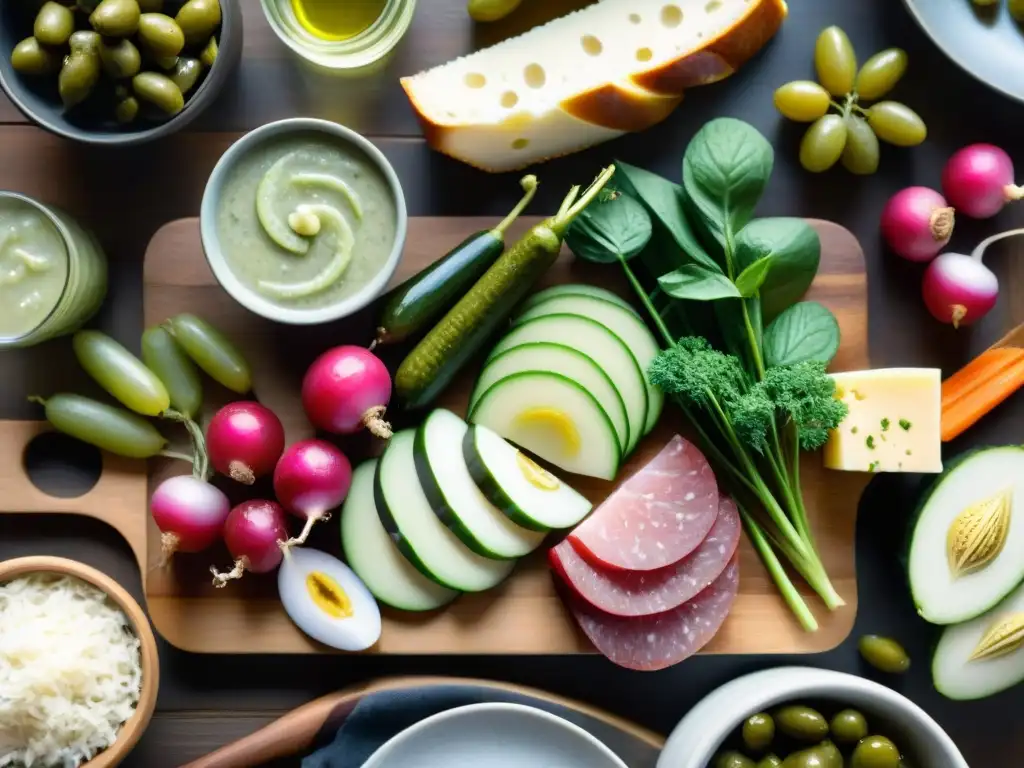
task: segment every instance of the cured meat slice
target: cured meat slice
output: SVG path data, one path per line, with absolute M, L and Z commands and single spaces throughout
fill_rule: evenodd
M 596 568 L 581 557 L 566 540 L 549 550 L 549 560 L 553 568 L 578 595 L 599 609 L 618 616 L 646 616 L 671 610 L 688 601 L 717 579 L 727 566 L 736 551 L 740 537 L 741 521 L 734 501 L 721 496 L 717 518 L 707 537 L 692 553 L 678 563 L 653 571 L 627 571 Z
M 718 512 L 719 498 L 715 476 L 705 457 L 695 445 L 676 435 L 650 462 L 620 485 L 609 498 L 569 535 L 568 539 L 580 555 L 596 566 L 624 570 L 652 570 L 676 563 L 696 549 L 712 528 Z
M 575 595 L 568 597 L 570 607 L 578 624 L 600 653 L 617 665 L 630 669 L 646 671 L 659 670 L 681 662 L 701 649 L 714 637 L 726 619 L 738 592 L 739 578 L 738 553 L 734 555 L 728 566 L 714 582 L 690 601 L 669 612 L 643 617 L 622 617 L 604 613 Z

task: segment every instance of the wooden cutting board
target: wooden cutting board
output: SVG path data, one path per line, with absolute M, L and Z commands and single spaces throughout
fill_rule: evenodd
M 152 622 L 170 643 L 188 651 L 212 653 L 305 653 L 332 652 L 304 636 L 288 619 L 277 598 L 275 577 L 250 575 L 222 590 L 211 587 L 208 566 L 229 567 L 229 557 L 221 546 L 200 555 L 176 557 L 170 567 L 159 569 L 159 536 L 146 511 L 146 478 L 142 465 L 105 457 L 105 475 L 87 495 L 71 500 L 52 499 L 33 487 L 21 469 L 20 450 L 42 427 L 35 424 L 0 421 L 0 475 L 15 475 L 0 478 L 0 507 L 22 511 L 84 513 L 107 521 L 125 536 L 140 562 Z M 314 328 L 295 328 L 267 322 L 239 306 L 218 286 L 202 254 L 197 218 L 171 222 L 157 232 L 146 251 L 144 273 L 145 325 L 154 325 L 177 313 L 190 312 L 203 316 L 237 342 L 253 366 L 255 395 L 282 418 L 290 442 L 312 435 L 297 395 L 306 366 L 319 352 L 337 343 L 368 344 L 375 320 L 369 311 L 340 323 Z M 741 588 L 728 622 L 705 651 L 712 653 L 800 653 L 824 651 L 837 646 L 852 630 L 857 601 L 854 567 L 854 522 L 860 494 L 871 476 L 861 473 L 824 472 L 818 456 L 807 456 L 802 467 L 805 498 L 823 561 L 847 607 L 829 614 L 814 596 L 809 601 L 821 624 L 818 633 L 806 634 L 795 622 L 749 543 L 741 541 Z M 385 610 L 383 635 L 374 652 L 395 654 L 442 653 L 555 654 L 593 652 L 557 596 L 542 552 L 523 559 L 511 578 L 493 591 L 461 597 L 446 609 L 424 615 Z M 823 241 L 822 265 L 809 297 L 828 305 L 838 317 L 844 339 L 833 368 L 844 370 L 868 368 L 866 268 L 862 251 L 853 234 L 832 222 L 811 221 Z M 471 233 L 494 225 L 493 218 L 411 218 L 406 250 L 393 282 L 398 283 L 430 264 Z M 579 281 L 599 284 L 631 297 L 617 269 L 575 262 L 567 250 L 545 278 L 544 285 Z M 668 406 L 657 429 L 643 441 L 620 477 L 639 469 L 676 432 L 687 433 L 682 417 Z M 463 414 L 475 369 L 459 378 L 439 404 Z M 320 524 L 310 544 L 338 555 L 341 549 L 336 519 Z M 340 443 L 353 461 L 380 451 L 381 443 L 364 434 Z M 567 479 L 596 503 L 606 497 L 615 484 L 573 476 Z M 149 488 L 168 476 L 185 471 L 184 463 L 150 462 Z M 210 384 L 206 398 L 211 410 L 228 397 Z M 538 219 L 525 217 L 510 230 L 510 242 Z M 396 427 L 412 423 L 397 412 Z

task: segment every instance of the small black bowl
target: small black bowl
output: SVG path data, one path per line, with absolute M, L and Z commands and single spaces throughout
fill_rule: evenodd
M 36 77 L 22 75 L 14 71 L 9 58 L 17 43 L 31 35 L 35 3 L 0 0 L 0 87 L 17 108 L 30 120 L 52 133 L 87 144 L 114 146 L 128 146 L 140 144 L 173 134 L 190 123 L 216 99 L 241 58 L 243 29 L 239 0 L 220 0 L 222 19 L 218 40 L 219 50 L 216 62 L 186 99 L 184 110 L 170 118 L 150 120 L 141 118 L 127 126 L 120 126 L 113 117 L 88 101 L 66 113 L 58 95 L 56 74 Z M 168 0 L 167 4 L 173 13 L 183 2 Z

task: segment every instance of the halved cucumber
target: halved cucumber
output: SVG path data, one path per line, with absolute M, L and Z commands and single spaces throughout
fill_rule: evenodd
M 625 453 L 630 443 L 629 423 L 625 403 L 609 377 L 595 361 L 576 349 L 560 344 L 538 342 L 521 345 L 502 352 L 487 363 L 481 372 L 469 401 L 468 409 L 472 410 L 481 395 L 495 382 L 510 375 L 525 371 L 546 371 L 563 375 L 579 384 L 594 396 L 614 426 L 618 437 L 621 451 Z
M 640 316 L 638 312 L 627 301 L 611 291 L 597 286 L 580 283 L 555 285 L 537 292 L 526 299 L 519 307 L 516 316 L 520 315 L 542 302 L 549 300 L 550 298 L 568 295 L 577 295 L 590 296 L 615 303 Z
M 658 343 L 646 325 L 632 310 L 617 303 L 598 296 L 578 294 L 565 294 L 551 297 L 537 304 L 521 314 L 516 320 L 517 324 L 538 317 L 555 314 L 573 314 L 592 319 L 602 324 L 626 344 L 644 375 L 648 399 L 644 434 L 650 433 L 661 415 L 664 397 L 662 391 L 650 383 L 645 373 L 659 351 Z
M 349 493 L 342 508 L 340 525 L 342 549 L 349 565 L 378 600 L 395 608 L 408 611 L 423 611 L 432 610 L 453 601 L 460 593 L 442 586 L 420 573 L 398 550 L 382 526 L 374 500 L 374 477 L 378 461 L 374 459 L 355 467 Z
M 642 436 L 646 424 L 647 402 L 646 378 L 626 344 L 617 336 L 597 321 L 572 314 L 551 314 L 529 320 L 517 325 L 495 346 L 488 359 L 488 363 L 504 351 L 529 343 L 540 342 L 558 343 L 575 348 L 595 361 L 613 382 L 625 405 L 629 424 L 629 440 L 627 452 L 633 448 Z
M 414 448 L 415 463 L 418 479 L 435 514 L 465 545 L 478 554 L 491 559 L 510 559 L 520 557 L 534 550 L 543 540 L 544 534 L 518 526 L 490 502 L 473 481 L 462 454 L 463 439 L 469 428 L 464 420 L 447 410 L 438 408 L 428 416 L 417 430 Z
M 613 426 L 598 402 L 580 385 L 561 375 L 545 372 L 522 372 L 505 378 L 492 385 L 481 397 L 469 417 L 471 421 L 488 427 L 498 434 L 556 466 L 574 473 L 611 480 L 616 476 L 621 458 L 617 436 Z
M 590 501 L 547 471 L 486 426 L 475 423 L 465 434 L 462 445 L 465 460 L 474 481 L 491 502 L 518 524 L 539 531 L 574 527 L 589 514 L 592 508 Z
M 512 560 L 491 560 L 473 553 L 441 522 L 431 507 L 417 478 L 414 454 L 415 430 L 405 430 L 392 437 L 377 466 L 374 481 L 374 499 L 381 523 L 401 553 L 422 573 L 443 586 L 465 592 L 479 592 L 493 587 L 509 575 L 516 562 Z

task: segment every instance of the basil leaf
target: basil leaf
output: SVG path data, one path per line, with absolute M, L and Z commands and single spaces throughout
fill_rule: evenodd
M 741 296 L 745 298 L 754 296 L 766 280 L 772 265 L 772 256 L 768 255 L 761 258 L 747 266 L 736 278 L 735 284 Z
M 837 320 L 830 310 L 816 302 L 801 302 L 791 306 L 779 315 L 766 329 L 764 335 L 764 355 L 767 366 L 789 365 L 811 360 L 829 363 L 838 351 L 840 340 L 840 331 Z
M 722 270 L 717 262 L 709 255 L 701 244 L 686 215 L 683 204 L 683 191 L 682 187 L 658 175 L 632 165 L 616 161 L 616 183 L 623 191 L 639 200 L 654 216 L 659 223 L 666 228 L 680 249 L 694 261 L 710 269 Z
M 704 221 L 720 242 L 726 242 L 749 222 L 772 172 L 774 155 L 770 143 L 752 126 L 742 121 L 731 118 L 719 118 L 706 123 L 688 144 L 683 161 L 683 188 Z
M 646 246 L 652 235 L 652 221 L 643 205 L 628 195 L 614 190 L 611 194 L 596 199 L 577 216 L 568 229 L 565 239 L 572 252 L 579 258 L 598 263 L 612 263 L 633 258 Z
M 737 234 L 734 245 L 734 256 L 738 269 L 744 269 L 763 257 L 772 256 L 771 270 L 759 290 L 765 322 L 770 322 L 788 307 L 799 301 L 809 288 L 819 268 L 821 247 L 818 233 L 804 219 L 779 217 L 754 219 Z
M 685 264 L 677 269 L 658 278 L 658 283 L 663 291 L 674 298 L 702 301 L 711 301 L 719 299 L 740 297 L 735 285 L 722 273 L 697 264 Z

